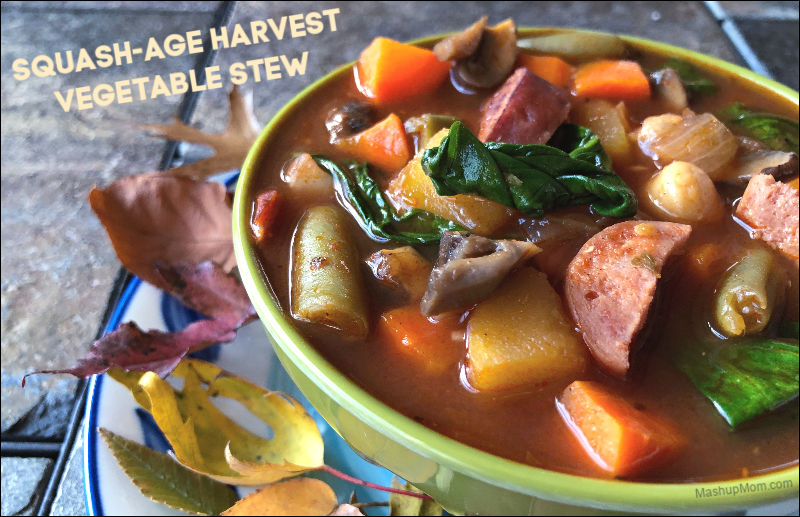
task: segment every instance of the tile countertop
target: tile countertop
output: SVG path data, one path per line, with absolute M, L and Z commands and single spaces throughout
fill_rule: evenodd
M 2 7 L 2 226 L 2 441 L 34 439 L 57 445 L 67 432 L 64 423 L 75 394 L 76 381 L 70 377 L 33 377 L 24 391 L 18 387 L 21 375 L 34 369 L 64 367 L 85 352 L 102 318 L 110 288 L 119 265 L 103 231 L 88 206 L 86 197 L 93 184 L 105 185 L 125 175 L 157 169 L 165 144 L 136 130 L 136 124 L 169 121 L 180 103 L 178 96 L 67 113 L 59 107 L 51 92 L 77 86 L 190 69 L 195 56 L 184 56 L 123 67 L 20 82 L 12 79 L 11 62 L 17 58 L 126 40 L 143 44 L 148 37 L 208 28 L 219 3 L 175 2 L 3 2 Z M 273 2 L 240 2 L 235 6 L 232 23 L 338 7 L 337 31 L 311 37 L 219 51 L 215 61 L 225 70 L 231 62 L 310 50 L 306 75 L 254 86 L 255 115 L 263 124 L 298 91 L 340 64 L 355 59 L 372 38 L 379 35 L 405 40 L 465 27 L 485 13 L 493 23 L 512 16 L 519 26 L 567 26 L 632 34 L 681 46 L 743 65 L 748 64 L 729 38 L 737 33 L 771 75 L 796 89 L 798 84 L 798 2 L 688 2 L 569 2 L 527 3 L 462 1 L 421 3 Z M 34 513 L 55 458 L 19 458 L 3 451 L 2 474 L 2 513 Z M 66 465 L 55 502 L 42 510 L 61 515 L 85 513 L 79 440 L 69 456 L 59 460 Z M 219 132 L 227 120 L 225 90 L 214 90 L 201 94 L 193 119 L 199 128 Z

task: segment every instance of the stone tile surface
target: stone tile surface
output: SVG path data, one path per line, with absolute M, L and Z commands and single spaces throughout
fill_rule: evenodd
M 177 1 L 171 2 L 134 1 L 115 0 L 117 1 L 66 1 L 62 2 L 44 1 L 31 2 L 27 1 L 15 1 L 3 2 L 3 7 L 18 9 L 48 11 L 72 11 L 76 12 L 85 11 L 125 11 L 140 12 L 144 11 L 155 12 L 214 12 L 217 8 L 218 2 L 205 2 Z
M 2 430 L 4 439 L 15 440 L 30 440 L 61 441 L 67 432 L 70 416 L 76 395 L 75 390 L 68 388 L 73 388 L 76 382 L 69 382 L 67 390 L 63 387 L 46 392 L 34 406 L 20 418 Z
M 31 458 L 3 457 L 1 461 L 1 470 L 0 475 L 2 492 L 1 505 L 2 515 L 33 515 L 38 500 L 36 497 L 40 496 L 43 489 L 42 484 L 46 485 L 45 475 L 53 464 L 53 460 L 42 458 Z
M 721 1 L 719 3 L 729 16 L 736 18 L 777 19 L 784 19 L 797 20 L 800 2 L 796 1 Z
M 800 37 L 797 20 L 777 19 L 762 19 L 745 18 L 736 20 L 736 24 L 755 53 L 776 80 L 797 90 L 800 85 L 800 77 L 798 73 L 798 48 L 800 44 Z
M 149 36 L 162 38 L 171 33 L 207 28 L 213 16 L 206 4 L 191 12 L 188 3 L 172 6 L 182 12 L 160 12 L 156 5 L 131 15 L 131 5 L 124 11 L 104 10 L 100 1 L 80 12 L 65 10 L 66 4 L 51 2 L 47 8 L 9 3 L 2 3 L 2 84 L 0 94 L 2 109 L 1 199 L 2 221 L 0 240 L 2 271 L 2 430 L 32 407 L 48 389 L 71 394 L 76 382 L 69 377 L 33 376 L 24 390 L 18 388 L 22 374 L 38 369 L 66 367 L 88 349 L 106 304 L 107 295 L 119 265 L 104 232 L 88 206 L 87 196 L 93 185 L 106 185 L 122 176 L 156 169 L 165 144 L 136 128 L 136 124 L 170 121 L 181 99 L 177 96 L 65 113 L 58 104 L 53 91 L 191 69 L 197 56 L 184 56 L 122 66 L 43 78 L 32 77 L 20 83 L 12 77 L 11 62 L 20 57 L 30 60 L 39 55 L 129 40 L 133 46 L 144 44 Z
M 493 24 L 511 16 L 519 26 L 564 26 L 631 34 L 678 45 L 742 64 L 741 60 L 706 7 L 699 2 L 502 2 L 439 1 L 427 3 L 401 2 L 239 2 L 232 21 L 249 27 L 250 21 L 339 7 L 341 12 L 336 17 L 338 30 L 305 37 L 219 50 L 216 62 L 225 71 L 234 62 L 285 54 L 289 57 L 298 57 L 303 50 L 310 50 L 306 75 L 246 85 L 254 89 L 254 104 L 257 118 L 264 124 L 282 106 L 304 87 L 340 65 L 356 59 L 373 38 L 380 35 L 403 41 L 464 28 L 486 13 Z M 213 90 L 201 95 L 195 119 L 200 125 L 215 131 L 224 129 L 226 104 L 225 91 Z

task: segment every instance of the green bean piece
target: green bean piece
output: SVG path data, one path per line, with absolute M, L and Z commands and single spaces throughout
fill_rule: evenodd
M 618 36 L 608 34 L 585 32 L 583 33 L 558 33 L 521 39 L 517 41 L 517 46 L 524 52 L 545 55 L 554 55 L 573 62 L 584 62 L 599 59 L 618 59 L 624 57 L 627 53 L 626 45 Z
M 755 248 L 750 250 L 726 272 L 717 287 L 714 308 L 716 322 L 724 334 L 729 337 L 757 334 L 762 331 L 767 325 L 773 312 L 782 301 L 785 289 L 785 279 L 779 268 L 775 267 L 775 260 L 771 252 L 762 248 Z
M 337 328 L 348 337 L 363 338 L 368 334 L 368 321 L 366 299 L 356 247 L 347 228 L 347 218 L 340 208 L 330 205 L 323 205 L 308 209 L 299 222 L 296 230 L 292 247 L 292 268 L 291 309 L 293 318 Z

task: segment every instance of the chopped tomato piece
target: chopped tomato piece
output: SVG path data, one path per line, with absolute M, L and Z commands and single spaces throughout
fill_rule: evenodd
M 274 230 L 274 224 L 278 214 L 278 210 L 280 202 L 280 196 L 276 190 L 268 190 L 258 195 L 251 220 L 251 229 L 256 240 L 259 244 L 264 240 L 273 236 Z

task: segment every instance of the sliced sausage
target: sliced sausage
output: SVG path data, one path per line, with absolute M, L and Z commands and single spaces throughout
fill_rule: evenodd
M 741 200 L 736 209 L 735 215 L 752 228 L 751 237 L 762 240 L 792 259 L 797 260 L 799 255 L 798 248 L 799 220 L 798 209 L 799 205 L 798 191 L 787 184 L 775 180 L 774 176 L 767 174 L 757 174 L 751 178 Z
M 480 140 L 484 142 L 493 141 L 517 144 L 545 144 L 555 131 L 566 119 L 570 106 L 567 92 L 530 72 L 527 68 L 522 67 L 517 69 L 491 97 L 485 101 L 481 108 L 482 116 L 479 133 Z
M 568 306 L 590 351 L 600 366 L 615 376 L 625 377 L 630 365 L 631 343 L 643 326 L 655 293 L 656 284 L 666 259 L 685 243 L 691 232 L 691 226 L 676 223 L 649 221 L 626 221 L 606 228 L 588 240 L 568 266 L 565 282 L 565 293 Z

